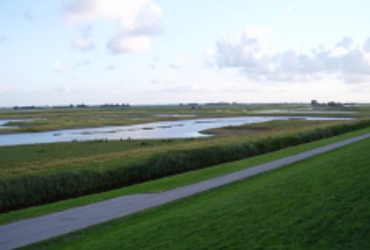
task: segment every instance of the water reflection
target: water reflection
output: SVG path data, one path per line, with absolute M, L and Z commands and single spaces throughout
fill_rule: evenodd
M 239 117 L 217 118 L 194 119 L 181 121 L 171 121 L 157 122 L 126 126 L 115 126 L 95 128 L 74 129 L 33 133 L 21 133 L 0 135 L 0 146 L 31 144 L 44 143 L 61 142 L 103 139 L 111 140 L 128 139 L 159 139 L 182 138 L 192 138 L 210 136 L 199 132 L 208 129 L 229 126 L 236 126 L 246 124 L 264 122 L 274 120 L 298 119 L 319 120 L 334 120 L 339 118 L 307 117 L 260 117 Z

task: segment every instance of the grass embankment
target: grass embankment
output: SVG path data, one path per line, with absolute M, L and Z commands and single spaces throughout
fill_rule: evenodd
M 99 168 L 82 169 L 56 172 L 57 173 L 34 174 L 2 179 L 0 183 L 1 201 L 0 205 L 3 212 L 56 201 L 103 191 L 161 178 L 172 175 L 250 157 L 325 138 L 366 127 L 370 125 L 370 121 L 358 121 L 330 127 L 323 129 L 318 129 L 302 133 L 271 138 L 267 138 L 251 142 L 241 142 L 232 144 L 193 149 L 180 150 L 160 153 L 143 161 L 130 162 L 130 164 L 125 163 Z
M 28 247 L 23 249 L 172 249 L 302 249 L 370 249 L 369 233 L 370 229 L 370 200 L 368 194 L 370 183 L 368 177 L 370 173 L 370 159 L 367 154 L 370 150 L 370 140 L 366 140 L 315 157 L 220 188 L 120 219 Z
M 211 168 L 207 168 L 189 172 L 135 185 L 105 192 L 67 200 L 41 206 L 0 214 L 0 224 L 8 223 L 23 219 L 31 218 L 63 210 L 70 208 L 84 205 L 128 194 L 147 193 L 160 192 L 187 185 L 223 175 L 240 170 L 292 155 L 323 146 L 370 132 L 370 128 L 367 128 L 326 139 L 309 143 L 262 155 L 253 157 L 235 162 L 218 165 Z

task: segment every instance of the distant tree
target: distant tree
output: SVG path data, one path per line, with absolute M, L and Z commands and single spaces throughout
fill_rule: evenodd
M 77 108 L 83 108 L 88 107 L 83 103 L 78 105 L 77 104 Z
M 311 103 L 312 106 L 319 106 L 320 105 L 317 100 L 312 100 Z
M 343 107 L 343 104 L 339 102 L 337 103 L 332 101 L 328 103 L 328 106 L 331 107 Z

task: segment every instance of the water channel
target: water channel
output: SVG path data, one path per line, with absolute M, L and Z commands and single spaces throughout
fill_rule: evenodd
M 0 134 L 0 146 L 7 146 L 46 143 L 60 142 L 79 141 L 105 139 L 109 140 L 144 139 L 160 139 L 183 138 L 193 138 L 209 136 L 201 133 L 203 130 L 228 126 L 237 126 L 245 124 L 264 122 L 274 120 L 300 119 L 315 120 L 337 120 L 341 118 L 319 117 L 297 117 L 291 116 L 279 117 L 259 116 L 257 117 L 238 117 L 216 118 L 210 118 L 194 119 L 178 121 L 166 121 L 124 126 L 114 126 L 94 128 L 71 129 L 65 130 L 29 133 Z M 12 120 L 0 120 L 0 127 L 7 122 Z

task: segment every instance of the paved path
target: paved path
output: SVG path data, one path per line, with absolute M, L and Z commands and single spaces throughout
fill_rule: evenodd
M 370 138 L 370 133 L 365 135 L 346 140 L 341 142 L 319 148 L 284 158 L 243 170 L 190 185 L 155 194 L 140 194 L 124 196 L 80 207 L 70 209 L 32 219 L 29 219 L 0 226 L 0 250 L 6 250 L 16 248 L 81 229 L 100 223 L 128 215 L 153 207 L 192 195 L 239 180 L 292 163 L 365 139 Z

